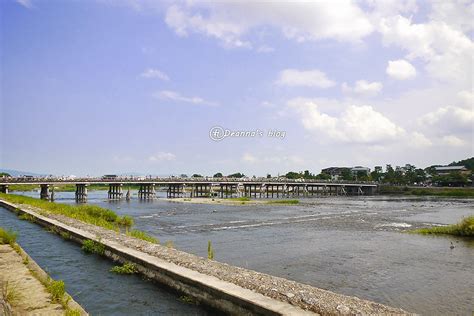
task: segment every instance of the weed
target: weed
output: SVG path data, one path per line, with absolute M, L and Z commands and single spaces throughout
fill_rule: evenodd
M 413 231 L 414 233 L 425 234 L 440 234 L 460 236 L 467 237 L 474 237 L 474 216 L 470 216 L 462 219 L 459 223 L 451 225 L 439 227 L 424 228 Z
M 81 314 L 81 312 L 79 310 L 75 309 L 71 309 L 67 308 L 65 314 L 65 316 L 80 316 Z
M 250 201 L 252 200 L 248 197 L 239 197 L 237 198 L 230 198 L 228 199 L 232 201 L 236 201 L 245 202 Z
M 47 287 L 48 292 L 51 294 L 53 302 L 57 302 L 61 303 L 63 301 L 63 297 L 65 293 L 65 285 L 64 281 L 60 280 L 56 281 L 51 279 L 48 284 Z
M 12 285 L 7 281 L 4 286 L 2 290 L 4 299 L 6 300 L 6 302 L 13 306 L 17 304 L 18 302 L 22 297 L 22 296 L 19 291 L 16 287 L 15 285 Z
M 13 246 L 13 245 L 15 242 L 17 237 L 17 233 L 16 233 L 11 230 L 6 230 L 2 228 L 0 228 L 0 244 L 9 244 Z
M 26 220 L 34 223 L 35 221 L 35 217 L 30 214 L 26 213 L 24 213 L 20 215 L 17 217 L 21 220 Z
M 142 231 L 138 230 L 132 230 L 128 232 L 127 231 L 127 235 L 132 237 L 140 239 L 153 243 L 155 243 L 156 244 L 160 242 L 155 238 Z
M 125 263 L 121 266 L 114 266 L 110 271 L 114 273 L 121 274 L 132 274 L 137 273 L 138 270 L 137 269 L 135 265 L 135 264 L 128 262 L 126 263 Z
M 95 253 L 100 255 L 104 255 L 105 251 L 105 246 L 99 242 L 98 242 L 91 240 L 85 240 L 83 241 L 82 250 L 85 251 L 87 253 Z
M 187 295 L 183 295 L 185 296 L 180 296 L 179 300 L 180 299 L 183 302 L 187 304 L 198 305 L 199 305 L 198 301 L 192 297 Z
M 299 200 L 294 199 L 292 200 L 280 200 L 268 201 L 267 204 L 279 204 L 292 205 L 299 204 Z
M 28 257 L 24 257 L 23 259 L 23 263 L 24 265 L 28 265 L 29 263 L 29 258 Z
M 214 251 L 212 247 L 211 241 L 208 241 L 208 248 L 207 250 L 208 254 L 208 258 L 209 260 L 213 260 L 214 258 Z
M 60 235 L 63 239 L 67 240 L 70 240 L 71 239 L 71 235 L 70 233 L 66 231 L 62 231 L 61 233 L 60 231 Z

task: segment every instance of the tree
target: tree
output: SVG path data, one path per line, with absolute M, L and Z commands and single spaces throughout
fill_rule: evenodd
M 0 175 L 0 177 L 10 177 L 11 175 L 9 173 L 1 172 Z
M 202 175 L 198 174 L 193 174 L 192 177 L 195 178 L 202 178 Z
M 233 178 L 242 178 L 246 176 L 242 173 L 238 172 L 239 173 L 236 173 L 228 175 L 228 177 Z
M 319 175 L 315 176 L 315 179 L 322 180 L 330 180 L 331 178 L 332 177 L 328 174 L 324 173 L 320 173 Z
M 267 174 L 266 178 L 269 179 L 272 177 L 271 174 Z
M 223 176 L 223 174 L 219 172 L 213 175 L 215 176 L 212 177 L 217 178 L 222 178 Z

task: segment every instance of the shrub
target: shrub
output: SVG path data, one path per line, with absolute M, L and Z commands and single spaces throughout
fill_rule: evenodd
M 474 216 L 470 216 L 465 218 L 464 218 L 457 224 L 440 227 L 423 228 L 414 231 L 415 233 L 426 234 L 442 234 L 459 236 L 468 237 L 474 237 Z
M 51 294 L 53 303 L 54 302 L 61 302 L 65 293 L 65 285 L 64 281 L 60 280 L 56 281 L 54 280 L 50 280 L 49 284 L 47 285 L 47 289 L 50 294 Z
M 137 272 L 138 271 L 135 265 L 135 264 L 128 262 L 129 263 L 125 263 L 121 266 L 114 266 L 110 271 L 114 273 L 121 274 L 133 274 Z

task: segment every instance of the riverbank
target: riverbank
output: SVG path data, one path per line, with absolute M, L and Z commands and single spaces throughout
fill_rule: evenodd
M 20 246 L 13 241 L 3 243 L 0 239 L 0 315 L 24 315 L 28 314 L 37 315 L 62 315 L 73 316 L 88 315 L 82 307 L 78 304 L 65 292 L 63 281 L 53 281 L 33 260 Z
M 474 237 L 474 216 L 469 216 L 462 219 L 459 223 L 445 226 L 438 227 L 422 228 L 411 232 L 416 233 L 430 235 L 428 234 L 435 235 L 448 235 L 464 237 Z
M 232 302 L 236 304 L 243 304 L 242 297 L 238 300 L 242 303 L 236 303 L 235 295 L 248 295 L 246 303 L 258 301 L 258 305 L 261 310 L 276 308 L 283 308 L 289 311 L 294 307 L 302 314 L 305 310 L 326 315 L 349 314 L 407 314 L 403 310 L 356 298 L 335 293 L 292 281 L 206 259 L 180 251 L 141 240 L 110 230 L 77 221 L 60 214 L 48 214 L 47 217 L 39 215 L 32 207 L 2 203 L 13 210 L 18 208 L 36 218 L 37 222 L 50 225 L 55 225 L 60 230 L 68 229 L 72 235 L 94 240 L 104 245 L 116 259 L 136 263 L 139 271 L 168 285 L 179 290 L 187 289 L 181 285 L 172 284 L 169 277 L 178 274 L 178 280 L 183 280 L 183 275 L 194 278 L 192 284 L 198 283 L 201 288 L 198 292 L 189 290 L 187 294 L 193 296 L 204 303 L 219 304 Z M 220 289 L 226 288 L 224 302 Z M 212 286 L 213 290 L 209 292 L 208 286 Z
M 429 196 L 452 197 L 461 197 L 474 198 L 474 187 L 418 187 L 400 186 L 380 185 L 378 188 L 378 194 L 383 195 L 401 195 L 424 196 Z

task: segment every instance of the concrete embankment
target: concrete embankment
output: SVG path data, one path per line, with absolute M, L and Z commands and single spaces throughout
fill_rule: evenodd
M 316 314 L 329 315 L 356 315 L 381 314 L 400 315 L 409 314 L 402 310 L 348 296 L 341 295 L 296 282 L 210 260 L 170 248 L 154 244 L 72 219 L 61 215 L 47 214 L 40 215 L 37 209 L 24 205 L 16 205 L 0 200 L 0 206 L 19 213 L 27 213 L 35 218 L 35 222 L 59 232 L 67 232 L 71 239 L 78 242 L 93 240 L 105 245 L 105 256 L 120 262 L 134 262 L 141 273 L 157 281 L 194 298 L 201 303 L 230 314 L 241 315 L 255 314 L 270 315 L 312 315 Z
M 6 244 L 0 246 L 0 315 L 65 315 L 67 312 L 74 315 L 88 315 L 85 310 L 70 297 L 67 293 L 61 294 L 61 297 L 55 300 L 46 285 L 51 282 L 50 278 L 18 244 L 12 245 Z

